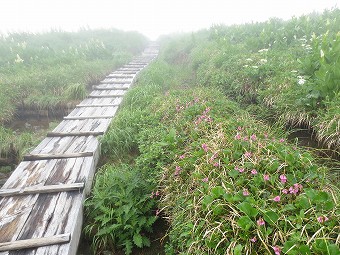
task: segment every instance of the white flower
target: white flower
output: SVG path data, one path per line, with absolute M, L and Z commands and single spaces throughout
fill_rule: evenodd
M 19 54 L 16 55 L 15 63 L 20 63 L 24 62 L 24 60 L 20 58 L 22 57 L 19 56 Z
M 245 60 L 251 62 L 253 60 L 250 58 L 248 58 Z
M 252 68 L 257 69 L 258 69 L 258 66 L 252 66 Z
M 305 79 L 301 78 L 299 78 L 298 83 L 299 85 L 303 85 L 306 81 Z
M 260 63 L 263 64 L 267 63 L 267 59 L 260 59 Z
M 292 70 L 291 73 L 297 73 L 297 70 Z
M 245 68 L 246 68 L 249 66 L 247 65 L 242 66 Z
M 324 53 L 322 49 L 321 48 L 320 53 L 321 58 L 325 57 L 324 56 Z
M 257 52 L 261 53 L 264 52 L 268 52 L 268 49 L 262 49 Z

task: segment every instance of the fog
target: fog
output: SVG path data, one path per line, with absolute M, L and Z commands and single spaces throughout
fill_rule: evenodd
M 159 35 L 180 32 L 187 32 L 209 27 L 214 24 L 239 24 L 266 20 L 272 17 L 288 19 L 294 16 L 300 16 L 314 11 L 321 12 L 325 9 L 330 9 L 335 6 L 339 7 L 340 0 L 235 0 L 166 0 L 95 0 L 19 0 L 0 0 L 0 33 L 27 31 L 32 32 L 43 32 L 52 29 L 59 29 L 69 31 L 75 31 L 81 28 L 115 28 L 125 30 L 139 31 L 151 39 L 156 39 Z

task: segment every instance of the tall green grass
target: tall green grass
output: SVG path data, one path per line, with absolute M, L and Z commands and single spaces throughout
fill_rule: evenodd
M 109 30 L 83 30 L 73 33 L 61 31 L 53 31 L 41 34 L 15 33 L 0 37 L 0 107 L 0 121 L 6 121 L 11 119 L 15 113 L 16 108 L 43 108 L 47 109 L 66 104 L 70 100 L 78 100 L 83 98 L 85 93 L 84 88 L 73 85 L 78 83 L 86 86 L 98 82 L 108 73 L 127 62 L 135 55 L 141 52 L 146 45 L 147 39 L 142 35 L 135 32 L 126 32 L 113 29 Z
M 197 82 L 202 85 L 223 89 L 224 93 L 242 104 L 258 106 L 259 111 L 265 117 L 302 127 L 313 129 L 320 143 L 324 143 L 329 148 L 339 150 L 339 139 L 340 113 L 332 106 L 339 105 L 339 62 L 340 43 L 339 35 L 340 9 L 334 9 L 320 14 L 315 13 L 285 21 L 277 19 L 272 19 L 266 22 L 229 26 L 215 26 L 208 30 L 203 30 L 196 33 L 184 35 L 166 42 L 168 46 L 163 47 L 164 56 L 167 60 L 180 59 L 184 60 L 193 67 L 196 73 Z

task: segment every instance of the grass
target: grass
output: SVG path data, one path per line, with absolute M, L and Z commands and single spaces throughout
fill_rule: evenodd
M 130 164 L 133 171 L 127 170 L 126 174 L 138 173 L 149 186 L 140 196 L 147 195 L 151 203 L 156 201 L 157 205 L 148 211 L 165 218 L 171 224 L 167 234 L 169 241 L 165 247 L 165 254 L 273 254 L 277 252 L 291 254 L 337 254 L 339 250 L 338 236 L 339 207 L 338 190 L 327 179 L 328 168 L 317 163 L 311 153 L 287 143 L 287 134 L 279 127 L 271 127 L 261 121 L 256 120 L 237 103 L 227 99 L 223 93 L 223 88 L 196 86 L 192 70 L 188 66 L 189 58 L 184 57 L 182 50 L 178 62 L 175 58 L 165 61 L 167 55 L 161 55 L 140 78 L 138 83 L 128 94 L 109 131 L 104 137 L 102 143 L 102 150 L 106 157 L 111 158 L 111 166 L 120 170 L 121 162 Z M 89 200 L 92 205 L 98 204 L 101 200 L 92 195 Z M 112 246 L 102 245 L 98 251 L 113 250 Z M 138 247 L 138 241 L 134 243 L 133 235 L 126 238 Z M 125 247 L 116 242 L 114 249 Z M 104 173 L 98 173 L 97 178 L 101 179 Z M 101 189 L 103 195 L 109 190 Z M 168 74 L 176 78 L 167 79 Z M 108 216 L 103 212 L 100 218 Z M 115 205 L 116 210 L 120 210 L 119 205 Z M 125 248 L 126 255 L 131 252 Z M 126 202 L 132 204 L 132 198 Z M 93 218 L 89 217 L 87 221 L 91 222 Z M 94 210 L 90 205 L 88 211 Z
M 119 66 L 129 61 L 132 57 L 143 50 L 147 42 L 146 38 L 140 34 L 133 32 L 125 32 L 114 29 L 110 30 L 81 30 L 75 33 L 56 31 L 41 34 L 15 33 L 0 37 L 0 99 L 1 105 L 0 118 L 1 122 L 12 120 L 17 108 L 48 109 L 67 104 L 71 100 L 81 100 L 86 94 L 85 86 L 99 82 L 107 74 Z
M 198 84 L 215 88 L 221 88 L 225 94 L 252 109 L 256 106 L 257 114 L 261 114 L 263 118 L 280 119 L 286 123 L 300 127 L 306 127 L 314 130 L 319 141 L 329 148 L 339 151 L 339 120 L 340 116 L 338 108 L 339 102 L 338 72 L 339 68 L 339 46 L 340 39 L 338 31 L 340 13 L 339 9 L 333 9 L 320 14 L 312 14 L 284 21 L 275 18 L 265 22 L 242 25 L 226 26 L 215 26 L 210 29 L 168 40 L 164 42 L 164 57 L 167 61 L 174 62 L 174 59 L 185 61 L 194 68 Z

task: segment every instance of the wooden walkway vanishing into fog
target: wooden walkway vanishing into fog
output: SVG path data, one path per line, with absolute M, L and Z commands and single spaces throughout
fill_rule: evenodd
M 107 76 L 100 84 L 93 86 L 93 92 L 75 108 L 53 131 L 48 133 L 46 138 L 26 156 L 0 190 L 0 255 L 40 255 L 44 254 L 55 255 L 72 255 L 76 254 L 82 228 L 83 214 L 83 203 L 86 196 L 90 191 L 95 170 L 100 154 L 100 145 L 97 138 L 106 132 L 112 119 L 115 115 L 124 95 L 128 88 L 132 85 L 137 74 L 157 56 L 158 51 L 156 46 L 151 46 L 141 55 L 128 64 Z

